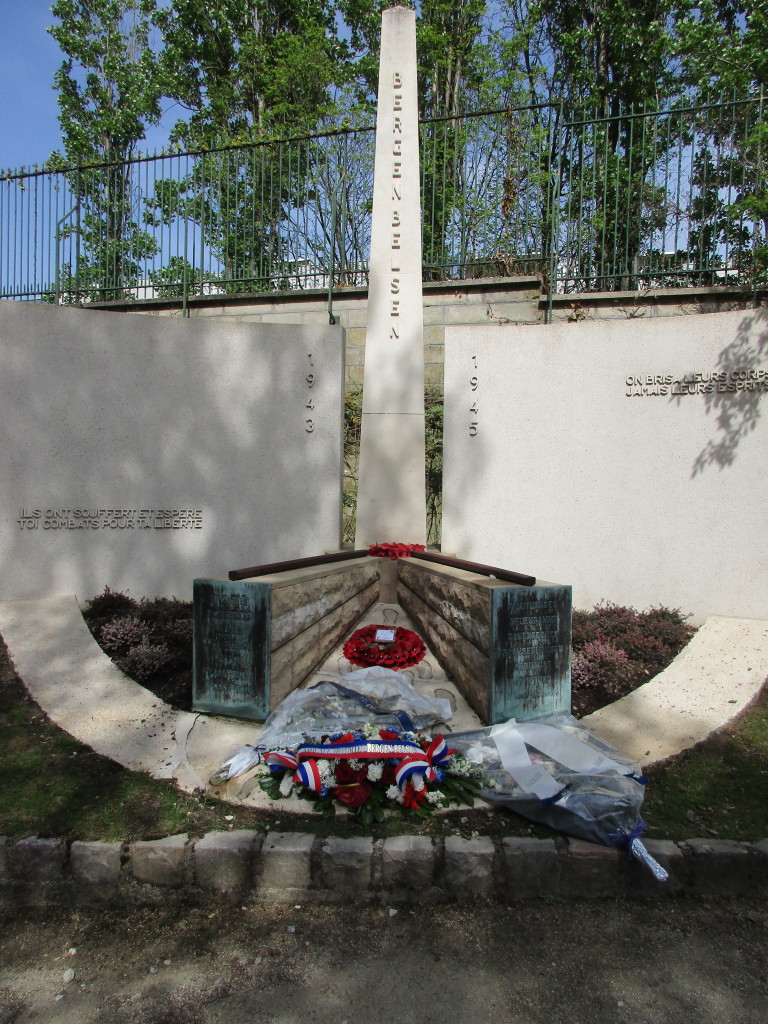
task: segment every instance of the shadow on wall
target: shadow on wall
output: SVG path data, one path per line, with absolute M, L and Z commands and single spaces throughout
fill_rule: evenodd
M 709 467 L 716 466 L 722 470 L 735 462 L 740 442 L 756 428 L 761 416 L 761 402 L 767 401 L 768 369 L 756 365 L 768 357 L 768 311 L 760 308 L 743 318 L 733 341 L 720 352 L 716 365 L 716 372 L 724 375 L 711 394 L 705 395 L 705 407 L 708 414 L 715 415 L 719 436 L 709 441 L 699 454 L 693 465 L 691 476 L 695 477 Z M 762 380 L 754 379 L 761 368 L 764 373 Z
M 341 334 L 338 329 L 270 328 L 66 309 L 22 303 L 2 303 L 0 329 L 0 419 L 7 444 L 0 464 L 0 562 L 3 598 L 74 592 L 88 598 L 108 585 L 142 597 L 157 594 L 191 596 L 191 578 L 250 564 L 317 553 L 318 546 L 337 547 L 340 527 L 341 431 Z M 203 509 L 203 529 L 113 529 L 19 530 L 19 508 Z M 316 395 L 313 433 L 305 429 L 307 396 Z M 311 350 L 317 379 L 313 392 L 306 385 Z

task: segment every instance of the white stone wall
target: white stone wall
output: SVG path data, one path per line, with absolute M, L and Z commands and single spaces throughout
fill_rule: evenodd
M 341 328 L 241 324 L 230 321 L 196 321 L 60 308 L 39 304 L 0 302 L 0 420 L 4 447 L 0 461 L 0 598 L 9 599 L 73 592 L 82 600 L 109 586 L 139 597 L 162 594 L 190 598 L 192 579 L 245 566 L 339 549 L 342 433 L 343 341 Z
M 711 614 L 768 618 L 768 473 L 768 315 L 764 309 L 697 316 L 541 326 L 447 328 L 443 532 L 443 550 L 463 558 L 494 564 L 573 586 L 574 607 L 587 608 L 602 600 L 645 608 L 662 603 L 692 613 L 697 622 Z

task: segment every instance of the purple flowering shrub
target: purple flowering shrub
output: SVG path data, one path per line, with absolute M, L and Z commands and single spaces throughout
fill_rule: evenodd
M 572 698 L 573 712 L 578 718 L 627 694 L 665 668 L 691 639 L 696 630 L 679 610 L 660 607 L 638 613 L 634 608 L 602 603 L 590 611 L 573 611 Z
M 145 682 L 160 672 L 171 662 L 173 655 L 167 646 L 163 643 L 145 639 L 130 649 L 124 657 L 119 660 L 120 667 L 132 678 L 139 682 Z
M 689 641 L 695 630 L 678 610 L 660 607 L 641 612 L 620 605 L 600 604 L 591 611 L 573 611 L 572 694 L 573 714 L 581 717 L 625 695 L 665 668 Z M 107 587 L 104 592 L 91 600 L 83 613 L 91 631 L 103 648 L 128 675 L 150 688 L 158 697 L 183 710 L 190 710 L 192 685 L 192 604 L 172 598 L 143 599 L 139 601 Z
M 103 593 L 91 599 L 83 613 L 90 630 L 103 649 L 128 676 L 147 686 L 162 699 L 184 710 L 191 708 L 192 628 L 192 603 L 172 598 L 143 599 L 139 601 L 107 587 Z
M 121 616 L 110 620 L 101 627 L 98 634 L 98 641 L 103 650 L 112 656 L 118 657 L 125 656 L 131 649 L 144 642 L 148 641 L 150 634 L 150 627 L 136 616 Z

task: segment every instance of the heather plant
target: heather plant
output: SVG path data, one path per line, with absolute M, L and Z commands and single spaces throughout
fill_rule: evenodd
M 167 667 L 172 660 L 173 656 L 166 644 L 149 639 L 145 639 L 131 648 L 123 658 L 119 659 L 119 665 L 129 676 L 139 682 L 147 681 Z
M 95 638 L 121 669 L 132 678 L 148 686 L 162 699 L 184 710 L 190 709 L 191 695 L 192 636 L 192 607 L 190 602 L 162 597 L 137 601 L 125 594 L 107 589 L 91 600 L 84 611 L 84 617 Z
M 93 625 L 101 625 L 117 617 L 130 615 L 135 613 L 138 606 L 138 602 L 126 594 L 118 591 L 113 591 L 107 585 L 102 594 L 96 596 L 90 600 L 84 613 L 86 620 L 93 630 Z
M 572 698 L 574 714 L 584 715 L 627 694 L 666 667 L 689 641 L 695 631 L 681 611 L 660 606 L 641 613 L 630 607 L 611 604 L 600 604 L 591 611 L 577 610 L 573 612 Z
M 126 655 L 131 649 L 148 640 L 150 633 L 150 628 L 136 616 L 124 616 L 112 619 L 103 625 L 98 633 L 98 640 L 103 650 L 112 656 L 119 657 Z
M 188 645 L 192 644 L 193 632 L 192 616 L 173 620 L 168 622 L 164 632 L 165 637 L 168 642 L 177 645 Z
M 630 607 L 605 603 L 589 611 L 575 610 L 573 616 L 572 697 L 574 715 L 583 716 L 627 694 L 666 667 L 692 637 L 694 629 L 679 611 L 661 606 L 640 613 Z M 91 600 L 83 614 L 95 637 L 104 649 L 128 675 L 148 686 L 160 698 L 184 710 L 190 710 L 192 683 L 192 603 L 173 598 L 135 599 L 107 587 L 104 592 Z
M 634 676 L 633 667 L 626 653 L 611 643 L 600 640 L 593 640 L 584 645 L 581 650 L 573 652 L 571 672 L 572 684 L 572 710 L 578 716 L 589 712 L 595 695 L 599 695 L 613 701 L 631 689 Z
M 573 615 L 573 649 L 578 650 L 590 641 L 604 640 L 625 651 L 630 658 L 658 660 L 672 652 L 672 656 L 676 655 L 690 640 L 695 630 L 680 611 L 662 606 L 638 613 L 634 608 L 610 604 L 599 604 L 591 611 L 574 610 Z

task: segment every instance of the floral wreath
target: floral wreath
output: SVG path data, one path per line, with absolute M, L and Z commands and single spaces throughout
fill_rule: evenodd
M 369 722 L 362 730 L 322 737 L 319 741 L 310 738 L 293 750 L 274 751 L 267 754 L 259 770 L 261 788 L 274 800 L 294 795 L 315 801 L 313 808 L 328 817 L 335 814 L 335 800 L 357 815 L 365 825 L 383 821 L 387 806 L 410 810 L 422 818 L 452 802 L 472 806 L 480 785 L 478 768 L 463 755 L 448 747 L 442 735 L 433 737 L 380 728 Z
M 392 559 L 397 559 L 403 557 L 408 557 L 415 551 L 425 551 L 425 545 L 421 544 L 411 544 L 392 542 L 394 543 L 383 543 L 370 545 L 368 551 L 368 555 L 372 557 L 386 557 Z
M 374 624 L 360 628 L 353 633 L 343 646 L 343 655 L 353 664 L 360 667 L 379 666 L 395 669 L 411 667 L 419 663 L 426 655 L 426 648 L 423 640 L 414 632 L 405 628 Z M 394 640 L 390 642 L 376 640 L 377 631 L 382 629 L 394 630 Z

